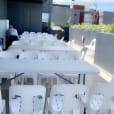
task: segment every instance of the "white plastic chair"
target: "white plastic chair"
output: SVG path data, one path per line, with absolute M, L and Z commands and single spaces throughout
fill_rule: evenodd
M 26 38 L 27 40 L 29 36 L 29 32 L 28 31 L 24 31 L 22 34 L 21 36 L 20 34 L 20 40 L 25 39 Z
M 1 87 L 0 89 L 0 107 L 2 104 L 2 100 L 1 91 Z
M 40 84 L 45 83 L 43 84 L 47 83 L 46 84 L 48 83 L 48 88 L 50 92 L 50 89 L 53 85 L 58 84 L 59 84 L 59 80 L 60 82 L 59 77 L 52 73 L 39 73 L 38 76 L 38 83 Z
M 53 60 L 51 61 L 56 60 L 57 60 L 57 56 L 56 56 L 52 53 L 48 52 L 50 53 L 46 52 L 42 52 L 38 53 L 38 60 L 45 60 L 43 61 L 48 60 Z M 48 84 L 49 80 L 51 80 L 50 86 L 52 86 L 54 80 L 56 79 L 57 84 L 58 82 L 58 77 L 52 75 L 55 75 L 53 74 L 39 74 L 42 76 L 39 76 L 39 83 L 41 83 L 44 78 Z
M 12 44 L 14 46 L 20 46 L 24 45 L 24 42 L 22 41 L 13 41 Z
M 67 111 L 68 113 L 66 114 L 71 113 L 72 113 L 73 106 L 73 102 L 72 102 L 75 95 L 77 94 L 81 95 L 80 94 L 88 93 L 88 89 L 85 85 L 79 84 L 56 84 L 58 85 L 54 85 L 51 89 L 50 96 L 54 96 L 56 94 L 63 94 L 65 99 L 64 101 L 64 105 L 63 109 L 64 107 L 62 114 L 64 113 L 65 114 Z M 90 113 L 89 113 L 87 114 L 92 114 Z
M 21 96 L 14 96 L 16 97 L 11 99 L 9 104 L 10 108 L 10 113 L 13 114 L 21 114 L 21 109 L 22 105 L 21 107 L 22 101 L 22 100 Z
M 23 40 L 19 40 L 21 41 L 14 41 L 13 40 L 12 45 L 7 49 L 10 50 L 23 49 L 23 46 L 28 46 L 29 43 L 28 43 Z
M 1 51 L 0 54 L 0 59 L 17 59 L 17 55 L 15 53 L 7 51 Z
M 61 60 L 76 60 L 77 59 L 75 55 L 73 55 L 66 53 L 62 53 L 58 55 L 58 59 Z
M 1 91 L 1 87 L 0 89 L 0 114 L 6 114 L 6 111 L 5 100 L 2 99 Z
M 24 35 L 28 35 L 30 33 L 27 31 L 25 31 L 21 34 Z
M 90 110 L 89 110 L 91 114 L 98 114 L 99 111 L 101 106 L 102 106 L 104 96 L 102 95 L 92 95 L 92 97 L 90 101 Z
M 81 110 L 81 104 L 79 100 L 80 99 L 74 98 L 73 99 L 73 114 L 80 114 Z
M 42 111 L 44 112 L 45 99 L 46 95 L 46 88 L 44 86 L 38 85 L 17 85 L 13 86 L 10 86 L 9 91 L 9 104 L 12 99 L 12 98 L 16 98 L 13 96 L 17 95 L 21 96 L 22 100 L 22 103 L 21 108 L 22 106 L 21 110 L 22 109 L 20 113 L 25 114 L 31 114 L 33 113 L 33 102 L 32 102 L 34 98 L 32 97 L 37 96 L 42 96 L 42 101 L 44 102 L 41 102 L 42 106 Z M 40 105 L 39 101 L 37 102 L 34 103 L 34 105 L 37 107 L 35 108 L 39 107 L 41 106 L 36 106 L 38 102 Z M 11 112 L 10 114 L 12 114 Z
M 79 53 L 75 52 L 71 52 L 69 51 L 65 53 L 69 55 L 75 60 L 81 59 L 80 58 L 80 57 Z
M 94 39 L 89 43 L 91 44 L 84 46 L 87 47 L 88 49 L 95 50 L 96 43 L 96 39 Z
M 29 51 L 31 52 L 27 51 L 25 52 L 23 52 L 19 54 L 19 59 L 34 60 L 37 59 L 37 54 L 35 52 Z
M 90 43 L 89 45 L 85 45 L 80 51 L 81 57 L 81 59 L 84 59 L 86 55 L 88 50 L 94 51 L 93 52 L 94 54 L 96 43 L 96 39 L 93 39 Z
M 2 51 L 2 47 L 0 45 L 0 53 Z
M 46 52 L 42 52 L 38 53 L 38 59 L 41 60 L 56 60 L 57 58 L 54 54 Z
M 36 35 L 36 33 L 34 32 L 30 32 L 31 37 L 32 36 Z
M 37 54 L 35 52 L 29 51 L 31 52 L 27 51 L 29 52 L 23 52 L 20 54 L 19 55 L 19 59 L 32 60 L 38 59 L 37 58 Z M 33 83 L 36 84 L 37 84 L 37 74 L 35 73 L 25 73 L 23 77 L 20 78 L 23 84 L 24 84 L 24 81 L 25 79 L 25 82 L 27 82 L 27 78 L 32 78 L 33 79 Z M 24 79 L 23 78 L 24 76 Z
M 63 108 L 64 104 L 64 100 L 65 100 L 64 96 L 60 94 L 55 94 L 57 95 L 52 96 L 49 98 L 48 99 L 48 104 L 50 109 L 48 110 L 50 110 L 52 114 L 58 114 L 62 113 Z
M 36 96 L 33 96 L 32 103 L 33 101 L 33 113 L 31 114 L 43 114 L 43 97 L 40 95 Z
M 16 55 L 18 60 L 18 58 L 19 54 L 23 52 L 23 50 L 21 49 L 8 49 L 7 51 L 11 53 L 17 54 Z
M 0 59 L 7 60 L 5 59 L 9 60 L 13 59 L 11 60 L 15 59 L 13 60 L 17 59 L 17 55 L 15 53 L 7 51 L 4 51 L 0 52 Z M 10 76 L 11 77 L 15 76 L 14 75 L 14 73 L 11 73 L 7 72 L 9 73 L 4 72 L 2 73 L 0 73 L 0 76 L 2 76 L 2 78 L 5 77 L 6 77 L 6 78 Z M 14 84 L 14 80 L 12 80 L 11 83 Z M 2 80 L 1 81 L 2 83 Z
M 30 44 L 31 46 L 39 48 L 42 47 L 44 42 L 41 40 L 41 41 L 38 39 L 33 39 L 35 40 L 31 40 Z

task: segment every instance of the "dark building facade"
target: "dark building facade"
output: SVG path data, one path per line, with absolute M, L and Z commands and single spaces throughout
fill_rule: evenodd
M 44 10 L 48 12 L 51 11 L 48 9 L 52 9 L 49 7 L 51 7 L 51 3 L 50 1 L 52 0 L 0 0 L 0 19 L 9 19 L 10 24 L 14 25 L 14 27 L 16 27 L 20 34 L 24 31 L 31 31 L 38 32 L 42 32 L 42 13 Z

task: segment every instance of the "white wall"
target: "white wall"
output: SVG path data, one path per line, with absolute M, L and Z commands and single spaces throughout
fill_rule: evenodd
M 0 89 L 0 107 L 2 104 L 2 100 L 1 91 L 1 87 Z
M 8 30 L 9 26 L 9 20 L 3 19 L 5 20 L 0 20 L 0 38 L 4 38 L 4 42 L 2 48 L 5 48 L 5 42 L 6 38 L 5 40 L 6 32 Z M 1 44 L 0 43 L 0 45 L 1 45 Z
M 113 75 L 114 73 L 114 34 L 104 33 L 97 33 L 96 36 L 97 40 L 96 38 L 96 44 L 95 55 L 94 60 L 95 64 L 99 65 L 101 67 L 109 72 Z
M 0 0 L 0 19 L 6 19 L 7 17 L 7 0 Z
M 0 20 L 0 37 L 5 37 L 6 33 L 6 31 L 9 27 L 9 20 L 3 19 L 5 20 Z

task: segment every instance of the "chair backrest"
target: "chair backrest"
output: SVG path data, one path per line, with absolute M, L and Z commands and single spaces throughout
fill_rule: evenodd
M 2 51 L 2 47 L 0 45 L 0 51 Z
M 87 94 L 89 89 L 88 90 L 87 86 L 79 84 L 61 84 L 57 85 L 54 85 L 51 90 L 50 95 L 50 97 L 56 94 L 63 94 L 65 98 L 64 104 L 64 108 L 67 110 L 71 110 L 73 106 L 72 100 L 73 98 L 76 94 L 80 95 L 85 93 L 86 94 Z
M 33 39 L 35 40 L 31 40 L 30 45 L 33 46 L 40 48 L 42 46 L 44 42 L 41 40 L 41 41 L 38 39 Z
M 21 41 L 14 41 L 12 42 L 12 46 L 22 46 L 26 44 L 24 41 L 20 40 Z
M 1 52 L 0 53 L 0 59 L 17 59 L 17 55 L 15 53 L 7 51 L 3 51 Z
M 75 55 L 66 53 L 61 53 L 63 54 L 58 55 L 58 59 L 61 60 L 76 60 L 77 59 Z
M 58 58 L 56 56 L 51 53 L 45 52 L 46 53 L 42 52 L 38 54 L 38 59 L 41 60 L 56 60 Z
M 90 42 L 89 47 L 89 49 L 95 50 L 96 43 L 96 39 L 94 39 Z
M 0 90 L 0 107 L 2 104 L 2 99 L 1 92 L 1 88 Z
M 24 35 L 29 34 L 29 32 L 27 31 L 25 31 L 21 34 Z
M 21 53 L 24 51 L 21 49 L 15 49 L 17 50 L 13 49 L 9 49 L 8 52 L 10 52 L 16 54 L 17 56 Z
M 54 113 L 56 111 L 62 111 L 62 110 L 64 106 L 64 102 L 65 98 L 64 95 L 60 94 L 55 94 L 57 95 L 51 96 L 49 100 L 51 100 L 49 102 L 49 106 L 52 112 L 50 113 Z
M 10 86 L 9 91 L 9 103 L 10 101 L 14 95 L 20 95 L 22 98 L 22 108 L 21 106 L 22 110 L 22 114 L 31 114 L 32 111 L 33 113 L 33 103 L 32 102 L 33 96 L 38 96 L 38 95 L 42 96 L 43 100 L 43 104 L 42 102 L 43 106 L 42 110 L 43 109 L 44 110 L 45 99 L 46 93 L 46 88 L 44 86 L 38 85 L 17 85 L 13 86 Z M 41 113 L 43 114 L 43 112 Z
M 81 110 L 81 101 L 79 99 L 75 98 L 71 99 L 73 100 L 73 114 L 80 114 Z
M 23 52 L 19 54 L 19 59 L 32 59 L 30 60 L 34 59 L 32 60 L 37 59 L 37 54 L 36 53 L 31 51 L 30 52 L 26 51 L 28 52 Z
M 43 110 L 43 97 L 40 95 L 36 96 L 33 96 L 32 100 L 33 104 L 33 112 L 38 112 L 42 110 Z
M 12 114 L 21 112 L 22 99 L 21 96 L 16 97 L 11 99 L 9 104 L 10 106 L 10 113 Z
M 67 51 L 69 52 L 65 52 L 74 58 L 76 60 L 77 60 L 81 57 L 79 57 L 79 53 L 75 51 Z
M 96 94 L 98 95 L 92 95 L 92 97 L 90 101 L 90 107 L 96 109 L 94 110 L 99 110 L 103 103 L 103 98 L 105 97 L 101 94 Z

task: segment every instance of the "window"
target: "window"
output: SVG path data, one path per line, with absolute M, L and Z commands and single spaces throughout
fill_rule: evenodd
M 91 24 L 92 24 L 92 18 L 90 13 L 85 13 L 84 16 L 84 23 Z
M 42 22 L 47 22 L 48 24 L 49 18 L 49 13 L 42 13 Z

